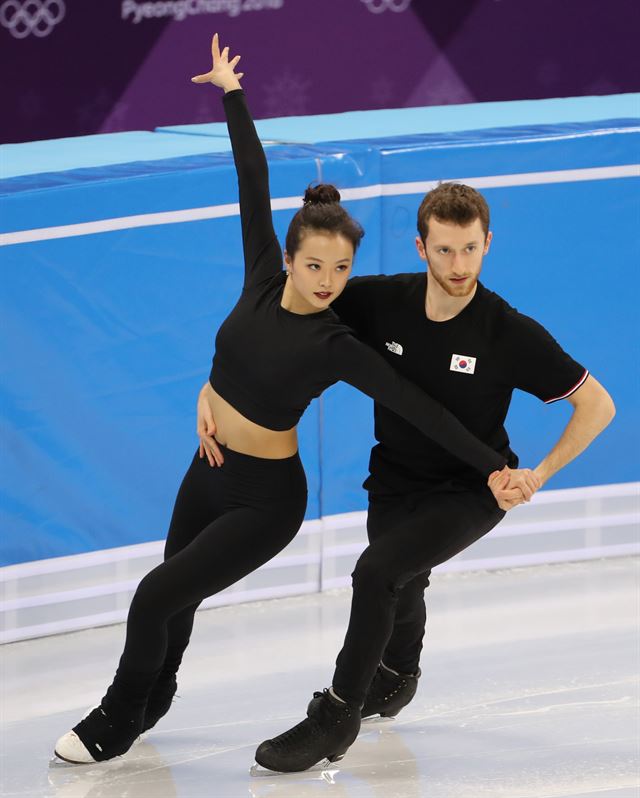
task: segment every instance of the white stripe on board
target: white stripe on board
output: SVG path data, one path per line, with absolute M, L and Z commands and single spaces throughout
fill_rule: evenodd
M 488 534 L 492 538 L 505 538 L 570 531 L 584 532 L 589 529 L 608 530 L 623 526 L 636 527 L 640 519 L 637 512 L 630 513 L 609 514 L 590 517 L 577 517 L 566 519 L 549 519 L 541 521 L 516 524 L 502 523 Z M 117 582 L 113 582 L 61 591 L 45 593 L 0 601 L 0 614 L 41 606 L 48 606 L 104 596 L 117 595 L 135 591 L 141 578 L 139 574 L 135 579 Z M 366 541 L 356 542 L 323 547 L 322 553 L 318 551 L 297 555 L 280 555 L 260 567 L 262 571 L 310 565 L 320 567 L 322 559 L 335 559 L 360 555 L 366 546 Z M 366 513 L 357 513 L 362 516 L 360 525 L 364 531 L 366 524 Z M 640 553 L 640 544 L 628 544 L 636 546 L 632 553 Z M 613 548 L 604 546 L 607 551 Z
M 640 545 L 636 543 L 618 544 L 575 549 L 497 556 L 499 557 L 472 559 L 458 559 L 457 556 L 435 567 L 433 571 L 440 574 L 492 570 L 501 570 L 507 568 L 525 567 L 555 563 L 578 562 L 604 558 L 632 556 L 640 554 Z M 351 576 L 347 575 L 323 580 L 322 592 L 335 589 L 350 587 L 352 582 Z M 22 631 L 17 629 L 18 634 Z
M 163 539 L 144 543 L 99 550 L 77 554 L 53 557 L 0 567 L 0 585 L 5 582 L 36 576 L 47 575 L 55 573 L 66 572 L 127 561 L 131 561 L 154 557 L 161 563 L 165 541 Z M 323 527 L 324 519 L 314 519 L 304 521 L 297 535 L 297 538 L 319 534 Z M 628 483 L 619 483 L 623 485 Z
M 133 228 L 188 222 L 239 215 L 239 203 L 227 204 L 98 220 L 90 222 L 19 231 L 0 234 L 0 245 L 4 246 L 39 241 L 80 236 Z M 613 179 L 640 176 L 640 164 L 626 165 L 478 177 L 446 178 L 447 181 L 460 182 L 478 189 Z M 437 186 L 440 180 L 422 181 L 371 185 L 358 188 L 339 189 L 344 200 L 360 200 L 386 196 L 422 194 Z M 272 210 L 298 209 L 302 204 L 301 197 L 285 197 L 271 200 Z
M 576 182 L 640 176 L 640 164 L 629 164 L 627 165 L 541 172 L 521 173 L 481 177 L 461 178 L 450 178 L 454 182 L 460 182 L 477 189 Z M 441 180 L 435 181 L 422 181 L 391 184 L 380 185 L 382 196 L 392 196 L 419 193 L 425 193 L 438 185 Z M 357 192 L 361 189 L 347 189 L 340 194 L 346 199 L 358 199 L 363 197 L 346 195 L 351 191 Z
M 38 637 L 81 630 L 125 622 L 128 614 L 128 607 L 123 609 L 76 618 L 70 618 L 27 626 L 4 629 L 0 632 L 0 645 Z M 204 600 L 199 606 L 200 610 L 268 599 L 300 596 L 319 592 L 319 585 L 315 580 L 311 582 L 297 583 L 269 588 L 256 588 L 229 592 L 223 591 Z
M 6 613 L 29 608 L 67 603 L 102 596 L 116 595 L 135 591 L 140 581 L 141 575 L 129 580 L 102 584 L 55 592 L 45 593 L 0 601 L 0 613 Z M 262 571 L 291 568 L 309 565 L 319 566 L 320 562 L 320 553 L 315 552 L 298 555 L 277 556 L 260 567 Z M 151 568 L 163 561 L 160 556 L 157 563 L 153 563 Z

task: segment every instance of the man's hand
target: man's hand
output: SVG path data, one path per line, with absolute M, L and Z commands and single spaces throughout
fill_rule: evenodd
M 488 485 L 493 494 L 500 509 L 507 511 L 520 504 L 529 501 L 542 484 L 540 478 L 530 469 L 511 469 L 506 465 L 503 470 L 494 472 L 489 476 Z
M 207 393 L 209 386 L 207 382 L 201 390 L 198 397 L 197 408 L 197 433 L 200 439 L 199 454 L 201 459 L 206 455 L 211 467 L 220 466 L 224 463 L 224 459 L 215 439 L 216 427 L 211 406 L 208 400 Z

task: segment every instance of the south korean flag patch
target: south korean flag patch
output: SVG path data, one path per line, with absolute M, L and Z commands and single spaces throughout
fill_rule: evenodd
M 476 358 L 472 356 L 453 354 L 451 360 L 450 369 L 451 371 L 460 372 L 468 374 L 475 374 Z

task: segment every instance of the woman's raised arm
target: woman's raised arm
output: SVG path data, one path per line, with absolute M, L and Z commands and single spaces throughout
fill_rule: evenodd
M 218 37 L 215 33 L 212 42 L 213 67 L 209 72 L 191 78 L 194 83 L 212 83 L 225 91 L 223 100 L 238 179 L 245 266 L 245 286 L 249 287 L 273 276 L 282 270 L 282 253 L 274 231 L 271 210 L 267 162 L 239 81 L 243 74 L 234 71 L 240 59 L 239 55 L 229 60 L 229 47 L 220 51 Z

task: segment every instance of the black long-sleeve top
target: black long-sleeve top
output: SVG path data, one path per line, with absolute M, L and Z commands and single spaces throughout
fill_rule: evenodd
M 449 411 L 395 371 L 378 353 L 358 340 L 330 308 L 307 315 L 293 313 L 280 306 L 287 274 L 282 269 L 283 257 L 272 223 L 267 162 L 246 103 L 243 90 L 226 93 L 223 100 L 238 178 L 245 269 L 244 286 L 239 300 L 218 331 L 210 381 L 214 390 L 249 420 L 269 429 L 282 431 L 294 428 L 310 402 L 329 386 L 340 380 L 347 382 L 406 419 L 424 434 L 485 475 L 502 468 L 507 460 L 470 433 Z

